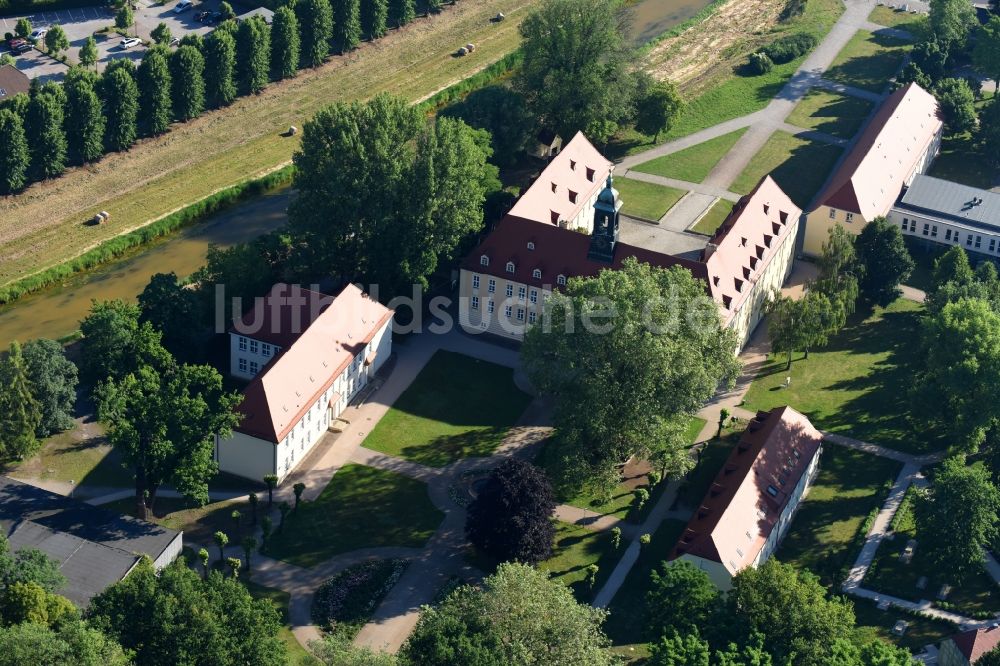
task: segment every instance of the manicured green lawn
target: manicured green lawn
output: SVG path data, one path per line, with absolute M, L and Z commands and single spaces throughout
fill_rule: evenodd
M 152 521 L 167 528 L 183 531 L 187 542 L 210 545 L 215 531 L 222 531 L 229 537 L 230 543 L 238 544 L 244 536 L 252 534 L 255 530 L 252 521 L 252 513 L 248 502 L 236 500 L 210 502 L 203 506 L 184 498 L 160 497 L 154 503 Z M 132 497 L 101 505 L 128 515 L 135 515 L 135 501 Z M 258 509 L 258 517 L 262 517 L 266 511 L 266 493 L 259 495 L 262 499 Z M 239 511 L 241 515 L 238 524 L 232 516 L 233 511 Z
M 688 230 L 710 236 L 721 226 L 732 210 L 734 203 L 724 199 L 719 199 L 694 226 Z
M 617 552 L 613 547 L 611 534 L 607 531 L 597 532 L 570 523 L 556 522 L 557 531 L 553 557 L 538 564 L 539 569 L 549 572 L 552 578 L 570 587 L 581 602 L 589 602 L 607 579 L 627 545 L 624 538 Z M 593 589 L 586 583 L 587 567 L 592 564 L 597 564 L 599 569 Z
M 638 559 L 609 606 L 610 615 L 605 624 L 605 630 L 615 645 L 627 645 L 647 642 L 658 637 L 646 635 L 645 627 L 646 621 L 645 596 L 648 589 L 651 573 L 669 554 L 686 526 L 685 521 L 675 520 L 665 520 L 653 534 L 650 544 L 642 548 Z
M 989 189 L 1000 183 L 1000 170 L 990 162 L 984 152 L 977 148 L 972 137 L 967 134 L 948 136 L 943 139 L 940 153 L 929 171 L 929 175 L 975 187 Z
M 491 455 L 532 399 L 514 385 L 512 369 L 452 352 L 438 351 L 366 438 L 363 445 L 368 448 L 431 466 L 444 466 L 465 457 Z
M 708 175 L 714 166 L 722 159 L 745 132 L 747 128 L 743 128 L 671 154 L 659 157 L 634 167 L 636 171 L 698 183 L 702 182 Z
M 816 141 L 811 141 L 780 131 L 776 131 L 729 188 L 733 191 L 742 194 L 749 193 L 765 175 L 769 174 L 799 207 L 806 207 L 828 176 L 842 151 L 840 147 Z
M 801 353 L 796 353 L 790 370 L 786 370 L 786 356 L 769 358 L 745 397 L 745 408 L 753 410 L 768 409 L 787 404 L 808 415 L 816 427 L 907 452 L 920 453 L 947 448 L 938 433 L 914 430 L 908 421 L 911 410 L 909 395 L 915 373 L 921 366 L 921 353 L 919 347 L 921 305 L 899 298 L 885 310 L 878 308 L 873 312 L 855 314 L 841 332 L 834 336 L 825 348 L 812 351 L 806 360 Z M 783 385 L 789 375 L 792 383 L 786 390 Z
M 908 649 L 915 654 L 921 652 L 924 646 L 930 644 L 938 644 L 944 639 L 958 631 L 957 627 L 948 622 L 917 616 L 892 608 L 882 611 L 877 609 L 875 602 L 866 599 L 852 598 L 858 628 L 874 636 Z M 898 620 L 904 620 L 910 624 L 903 638 L 894 635 L 890 632 Z
M 288 610 L 290 595 L 282 590 L 263 586 L 251 581 L 243 581 L 252 596 L 257 599 L 269 599 L 280 614 L 282 625 L 277 636 L 286 644 L 286 663 L 295 666 L 319 666 L 320 662 L 304 649 L 292 633 L 288 620 Z
M 302 503 L 297 515 L 290 514 L 283 532 L 273 537 L 268 548 L 268 555 L 305 567 L 314 566 L 337 554 L 365 547 L 388 546 L 422 547 L 442 522 L 443 514 L 430 502 L 425 484 L 395 473 L 349 463 L 340 469 L 315 501 Z
M 658 221 L 681 198 L 687 193 L 683 190 L 630 179 L 622 177 L 614 181 L 615 188 L 620 192 L 623 206 L 621 211 L 627 215 L 651 221 Z
M 82 485 L 116 487 L 129 487 L 133 482 L 131 472 L 122 467 L 120 459 L 103 437 L 101 428 L 94 424 L 88 424 L 85 431 L 78 426 L 70 431 L 57 434 L 45 440 L 41 449 L 37 454 L 9 469 L 6 473 L 18 479 L 38 479 L 46 481 L 72 482 L 76 486 Z
M 820 470 L 777 553 L 780 560 L 818 574 L 826 585 L 837 585 L 846 568 L 853 564 L 862 542 L 861 528 L 869 514 L 881 506 L 890 487 L 902 467 L 901 463 L 827 443 L 824 447 L 820 461 Z
M 901 65 L 906 53 L 911 46 L 910 42 L 860 29 L 837 56 L 831 66 L 824 75 L 825 78 L 851 86 L 875 92 L 882 92 L 887 86 L 890 78 L 894 76 Z
M 895 10 L 885 6 L 876 6 L 869 16 L 869 20 L 877 24 L 907 31 L 919 40 L 929 28 L 927 16 L 923 14 L 913 14 L 909 12 Z
M 853 137 L 871 112 L 873 106 L 870 102 L 857 98 L 821 89 L 813 88 L 798 104 L 786 120 L 797 127 L 819 131 L 844 139 L 849 139 Z

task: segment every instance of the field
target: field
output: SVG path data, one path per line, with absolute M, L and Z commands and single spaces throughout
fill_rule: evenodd
M 887 308 L 853 316 L 842 331 L 832 338 L 826 347 L 811 352 L 808 360 L 796 352 L 790 372 L 786 370 L 786 357 L 771 357 L 747 392 L 744 406 L 750 410 L 767 409 L 787 404 L 806 414 L 816 427 L 899 450 L 920 453 L 943 449 L 945 445 L 935 433 L 915 432 L 908 420 L 910 409 L 908 393 L 913 381 L 913 375 L 920 362 L 919 333 L 921 305 L 900 298 Z M 782 386 L 789 375 L 792 381 L 788 389 Z
M 702 182 L 722 157 L 726 155 L 733 146 L 746 131 L 746 127 L 734 132 L 712 139 L 683 150 L 663 156 L 637 166 L 633 170 L 660 176 L 698 183 Z
M 878 93 L 886 88 L 889 80 L 897 72 L 910 46 L 910 42 L 862 30 L 857 32 L 837 56 L 824 77 L 837 82 Z
M 489 456 L 530 403 L 530 397 L 514 386 L 512 369 L 451 352 L 438 351 L 365 439 L 363 445 L 368 448 L 430 466 L 443 466 L 468 456 Z
M 656 184 L 623 178 L 615 179 L 614 186 L 620 192 L 623 205 L 622 212 L 626 215 L 655 222 L 664 216 L 672 206 L 685 195 L 685 191 Z
M 805 208 L 825 181 L 843 150 L 839 146 L 804 139 L 781 131 L 776 131 L 729 188 L 733 191 L 742 194 L 749 193 L 764 175 L 769 174 L 798 206 Z
M 518 25 L 537 0 L 463 0 L 429 19 L 419 19 L 404 29 L 314 70 L 302 71 L 295 79 L 271 85 L 259 96 L 241 98 L 225 111 L 208 113 L 192 122 L 176 125 L 168 135 L 143 141 L 128 152 L 110 155 L 95 164 L 73 170 L 58 179 L 34 185 L 21 195 L 0 200 L 0 285 L 68 259 L 106 239 L 142 225 L 213 192 L 288 162 L 300 139 L 280 136 L 291 125 L 299 127 L 320 108 L 340 100 L 364 99 L 385 91 L 417 101 L 458 81 L 514 50 L 519 42 Z M 111 222 L 96 227 L 83 222 L 103 209 L 111 213 Z M 474 53 L 463 58 L 452 57 L 451 52 L 468 42 L 478 45 Z M 500 11 L 508 18 L 497 24 L 488 20 Z
M 849 139 L 854 136 L 873 108 L 871 103 L 858 98 L 820 89 L 813 88 L 798 104 L 787 119 L 788 123 L 804 128 L 826 133 L 839 138 Z
M 690 228 L 690 231 L 707 235 L 712 235 L 721 226 L 732 210 L 733 206 L 732 202 L 720 198 L 694 226 Z

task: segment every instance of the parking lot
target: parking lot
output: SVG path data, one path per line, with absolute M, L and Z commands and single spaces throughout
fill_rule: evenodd
M 119 46 L 122 37 L 114 32 L 95 34 L 99 30 L 112 26 L 114 21 L 114 11 L 108 6 L 91 7 L 36 13 L 27 17 L 34 28 L 61 25 L 71 45 L 66 53 L 70 62 L 78 63 L 80 49 L 88 37 L 94 36 L 98 47 L 97 70 L 102 71 L 111 60 L 125 58 L 138 62 L 146 51 L 146 46 L 136 46 L 124 51 Z M 196 2 L 192 8 L 178 14 L 173 11 L 176 0 L 171 0 L 162 6 L 151 2 L 139 2 L 135 15 L 135 24 L 129 32 L 141 38 L 146 42 L 150 41 L 150 32 L 161 22 L 167 24 L 173 36 L 181 38 L 190 33 L 205 35 L 214 27 L 197 22 L 194 15 L 203 10 L 216 11 L 220 1 Z M 30 78 L 38 78 L 44 81 L 61 81 L 69 67 L 39 51 L 33 50 L 16 57 L 16 66 Z M 0 33 L 13 32 L 17 21 L 21 17 L 2 17 L 0 21 Z

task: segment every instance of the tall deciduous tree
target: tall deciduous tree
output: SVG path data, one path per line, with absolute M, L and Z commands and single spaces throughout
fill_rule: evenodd
M 333 35 L 333 11 L 329 0 L 301 0 L 295 6 L 301 33 L 301 58 L 303 66 L 315 68 L 323 64 L 330 51 L 330 41 Z
M 868 301 L 880 306 L 885 307 L 898 297 L 900 284 L 908 278 L 915 264 L 907 251 L 900 228 L 890 223 L 883 217 L 877 217 L 864 226 L 855 243 L 858 262 L 863 268 L 859 284 L 861 295 Z
M 938 102 L 945 125 L 951 133 L 955 134 L 973 130 L 976 126 L 978 120 L 975 105 L 975 98 L 972 90 L 964 79 L 954 78 L 943 78 L 935 85 L 933 91 Z
M 173 272 L 166 274 L 155 273 L 137 299 L 141 310 L 140 322 L 149 322 L 162 333 L 162 344 L 176 359 L 191 360 L 197 357 L 201 329 L 196 292 L 181 285 Z
M 152 364 L 164 368 L 170 366 L 173 360 L 160 344 L 160 334 L 148 324 L 140 324 L 140 311 L 137 305 L 118 300 L 95 302 L 89 314 L 81 322 L 80 326 L 83 336 L 80 369 L 83 382 L 91 386 L 111 378 L 117 381 L 138 370 L 139 366 Z
M 10 109 L 0 107 L 0 145 L 5 146 L 0 152 L 0 194 L 10 194 L 20 191 L 27 183 L 27 178 L 30 161 L 29 147 L 21 117 Z
M 58 25 L 54 25 L 49 28 L 44 39 L 45 47 L 52 56 L 58 58 L 61 52 L 69 48 L 69 41 L 62 27 Z
M 21 38 L 27 39 L 33 30 L 32 24 L 27 17 L 17 19 L 15 26 L 15 34 Z
M 616 659 L 607 649 L 609 642 L 600 628 L 607 612 L 576 602 L 568 588 L 548 578 L 546 574 L 524 564 L 506 563 L 485 579 L 481 588 L 466 586 L 457 589 L 436 607 L 425 608 L 416 627 L 402 650 L 403 657 L 412 663 L 430 666 L 444 666 L 454 664 L 545 664 L 549 666 L 610 666 Z
M 666 634 L 658 641 L 652 643 L 650 647 L 651 654 L 649 661 L 650 666 L 709 666 L 711 653 L 708 643 L 700 638 L 697 631 L 681 634 L 675 631 Z
M 992 15 L 987 22 L 978 29 L 976 38 L 972 53 L 973 62 L 980 72 L 992 78 L 995 84 L 995 91 L 1000 93 L 1000 16 Z
M 270 66 L 270 29 L 261 17 L 256 16 L 247 20 L 241 21 L 236 36 L 236 74 L 237 86 L 242 94 L 257 94 L 265 88 L 269 80 Z
M 930 8 L 929 17 L 931 29 L 937 39 L 949 46 L 957 44 L 964 44 L 971 30 L 977 23 L 974 9 L 971 3 L 961 0 L 930 0 Z
M 302 261 L 311 273 L 341 275 L 380 285 L 383 295 L 389 297 L 417 283 L 426 284 L 426 277 L 436 269 L 439 257 L 449 257 L 461 240 L 482 228 L 485 193 L 498 187 L 495 168 L 487 162 L 491 152 L 486 134 L 451 118 L 440 118 L 428 129 L 421 114 L 402 99 L 381 95 L 366 103 L 339 103 L 322 110 L 304 127 L 301 151 L 295 154 L 297 197 L 290 208 L 290 224 L 303 249 Z
M 509 459 L 500 464 L 493 472 L 469 508 L 466 524 L 466 532 L 471 542 L 483 551 L 503 561 L 515 560 L 532 564 L 542 561 L 551 556 L 555 532 L 552 517 L 556 504 L 551 485 L 543 471 L 531 464 L 517 459 Z
M 526 108 L 523 96 L 503 85 L 491 85 L 472 91 L 464 99 L 453 104 L 442 111 L 439 115 L 459 118 L 472 127 L 487 130 L 490 134 L 495 161 L 499 164 L 512 164 L 525 147 L 534 127 L 534 120 Z
M 922 554 L 917 554 L 939 570 L 946 571 L 959 583 L 978 571 L 985 560 L 984 551 L 1000 534 L 1000 490 L 991 482 L 988 470 L 982 466 L 967 466 L 963 455 L 946 460 L 937 474 L 930 489 L 920 495 L 914 507 Z
M 235 41 L 231 33 L 225 30 L 215 30 L 205 39 L 205 70 L 206 100 L 209 107 L 216 108 L 227 106 L 233 102 L 237 94 L 235 82 L 235 62 L 236 54 Z
M 844 315 L 842 308 L 837 308 L 825 293 L 815 290 L 809 290 L 803 297 L 797 300 L 777 294 L 768 306 L 768 328 L 773 350 L 779 353 L 787 353 L 786 369 L 790 368 L 794 351 L 803 350 L 807 359 L 810 348 L 825 346 L 830 334 L 844 325 Z
M 673 631 L 683 634 L 698 629 L 704 630 L 716 621 L 716 615 L 720 612 L 722 599 L 718 590 L 705 572 L 686 561 L 680 560 L 673 562 L 662 562 L 658 569 L 652 571 L 645 601 L 645 618 L 650 636 L 670 635 Z
M 656 460 L 665 474 L 680 475 L 693 465 L 684 433 L 689 418 L 721 385 L 731 385 L 741 367 L 735 355 L 735 333 L 722 329 L 715 304 L 704 295 L 704 286 L 684 268 L 659 269 L 627 258 L 620 271 L 603 271 L 598 277 L 570 280 L 564 292 L 556 292 L 547 298 L 539 324 L 527 330 L 521 352 L 523 363 L 534 386 L 555 399 L 555 419 L 558 435 L 555 459 L 557 482 L 569 489 L 591 483 L 608 489 L 620 481 L 619 465 L 633 456 Z
M 65 126 L 67 141 L 67 154 L 69 162 L 81 164 L 97 160 L 104 152 L 104 138 L 105 122 L 100 100 L 95 89 L 96 78 L 93 73 L 73 67 L 67 75 L 64 87 L 66 93 Z
M 182 122 L 198 117 L 204 111 L 205 99 L 204 58 L 201 52 L 193 46 L 180 46 L 170 57 L 170 69 L 172 85 L 173 110 L 175 119 Z
M 98 57 L 96 42 L 92 36 L 88 36 L 81 47 L 78 55 L 80 63 L 83 67 L 92 67 L 96 64 Z
M 133 662 L 118 644 L 98 630 L 90 627 L 83 621 L 62 622 L 57 628 L 29 622 L 0 629 L 0 666 L 22 666 L 26 664 L 44 664 L 48 666 L 130 666 Z
M 389 0 L 389 15 L 397 27 L 402 27 L 413 21 L 416 15 L 415 4 L 415 0 Z
M 134 23 L 134 15 L 130 5 L 124 2 L 115 14 L 115 27 L 121 30 L 128 30 Z
M 61 174 L 65 170 L 66 164 L 67 143 L 64 127 L 64 106 L 65 94 L 61 87 L 54 84 L 47 84 L 32 90 L 25 120 L 25 131 L 28 141 L 30 157 L 30 173 L 35 180 L 51 178 Z
M 342 53 L 355 49 L 360 42 L 361 34 L 360 0 L 336 0 L 336 8 L 334 22 L 334 38 Z
M 172 102 L 173 81 L 168 63 L 168 54 L 163 49 L 153 48 L 145 53 L 137 71 L 137 80 L 140 104 L 139 113 L 139 125 L 144 133 L 150 135 L 158 135 L 167 131 L 173 117 Z
M 995 166 L 1000 166 L 1000 96 L 995 96 L 983 109 L 980 115 L 980 125 L 976 136 L 983 149 L 983 153 L 988 161 Z
M 125 579 L 113 585 L 92 600 L 89 613 L 92 624 L 134 652 L 136 664 L 198 664 L 284 666 L 286 659 L 284 644 L 277 635 L 280 627 L 279 614 L 267 599 L 253 599 L 242 582 L 214 571 L 204 580 L 179 560 L 157 573 L 148 558 L 144 558 Z
M 636 102 L 636 115 L 635 128 L 641 132 L 654 135 L 654 142 L 658 142 L 660 134 L 669 131 L 683 106 L 683 102 L 673 84 L 665 80 L 656 84 Z
M 386 34 L 388 17 L 388 0 L 362 0 L 361 7 L 362 18 L 361 18 L 363 30 L 372 40 L 380 38 Z
M 270 59 L 273 77 L 279 80 L 294 77 L 298 69 L 300 57 L 300 41 L 298 20 L 294 12 L 290 7 L 284 6 L 276 10 L 271 28 L 271 55 Z
M 172 35 L 169 27 L 165 22 L 161 22 L 150 32 L 150 36 L 155 43 L 159 45 L 168 45 L 172 38 Z
M 76 400 L 76 389 L 78 382 L 78 370 L 74 363 L 67 358 L 62 345 L 55 341 L 47 339 L 36 339 L 25 344 L 23 351 L 25 365 L 32 392 L 40 407 L 42 416 L 35 434 L 39 437 L 44 437 L 67 430 L 73 426 L 73 412 Z
M 139 97 L 134 68 L 129 61 L 123 60 L 119 62 L 129 62 L 128 66 L 119 66 L 105 70 L 102 80 L 102 86 L 107 122 L 105 136 L 105 147 L 111 151 L 121 151 L 129 149 L 136 142 L 137 132 L 137 120 L 139 108 Z
M 41 406 L 34 396 L 20 345 L 16 341 L 11 343 L 6 357 L 0 359 L 0 458 L 7 462 L 22 459 L 34 453 L 40 447 L 36 437 L 42 418 Z
M 544 126 L 551 127 L 566 139 L 583 130 L 593 139 L 604 142 L 616 128 L 620 120 L 631 115 L 634 87 L 616 6 L 604 0 L 545 0 L 538 9 L 526 18 L 520 27 L 524 60 L 514 79 L 516 88 L 524 94 L 531 109 Z

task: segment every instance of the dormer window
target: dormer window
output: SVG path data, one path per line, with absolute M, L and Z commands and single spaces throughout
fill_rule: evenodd
M 542 275 L 542 273 L 540 269 L 537 268 L 532 271 L 532 275 L 533 279 L 541 279 Z
M 561 274 L 557 276 L 557 284 L 561 286 L 562 286 L 566 285 L 566 277 Z
M 489 264 L 489 257 L 485 255 L 482 255 L 480 260 L 480 264 L 483 266 L 488 266 Z
M 592 182 L 594 181 L 595 173 L 594 169 L 590 168 L 586 168 L 586 176 L 588 181 Z
M 576 204 L 577 202 L 578 196 L 577 192 L 569 191 L 569 199 L 571 203 Z
M 575 171 L 576 165 L 576 161 L 571 160 L 570 162 L 570 166 L 571 170 Z
M 554 182 L 552 182 L 551 185 L 551 189 L 552 193 L 556 193 L 557 191 L 557 184 Z
M 512 262 L 507 262 L 506 267 L 506 272 L 509 273 L 513 274 L 515 271 L 515 264 Z
M 532 241 L 528 241 L 527 246 L 527 250 L 531 251 L 535 250 L 535 243 Z
M 779 492 L 777 488 L 773 485 L 768 485 L 767 488 L 767 493 L 773 497 L 777 497 L 777 496 Z

